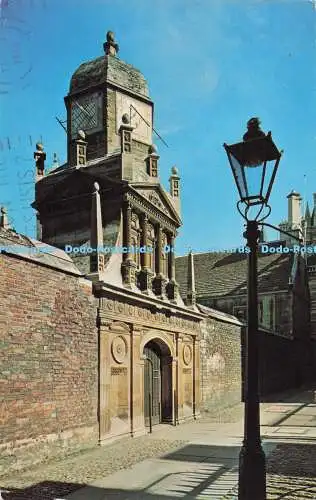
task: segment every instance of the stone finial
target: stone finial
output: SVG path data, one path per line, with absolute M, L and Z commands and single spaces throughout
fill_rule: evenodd
M 170 193 L 172 197 L 177 198 L 179 197 L 179 193 L 180 187 L 179 181 L 180 179 L 178 170 L 176 166 L 173 166 L 171 170 L 171 175 L 169 179 L 170 187 Z
M 147 172 L 150 177 L 158 177 L 158 161 L 160 157 L 159 158 L 157 146 L 153 144 L 149 146 L 149 155 L 147 158 Z
M 116 56 L 119 51 L 119 47 L 117 43 L 115 41 L 115 36 L 113 32 L 112 31 L 108 31 L 106 35 L 106 40 L 107 40 L 103 45 L 104 50 L 106 55 Z
M 87 161 L 87 146 L 86 135 L 84 131 L 80 129 L 77 133 L 77 138 L 75 142 L 75 148 L 76 146 L 75 155 L 75 165 L 80 167 L 81 166 L 85 165 Z
M 122 153 L 131 153 L 132 151 L 132 132 L 134 128 L 134 127 L 131 126 L 130 121 L 129 115 L 127 113 L 122 116 L 122 123 L 119 129 L 119 131 L 121 138 L 121 149 Z
M 77 138 L 78 140 L 82 140 L 85 141 L 86 137 L 86 135 L 84 131 L 83 130 L 79 130 L 77 133 Z
M 156 145 L 154 144 L 153 144 L 149 146 L 149 154 L 158 154 L 158 149 Z
M 193 254 L 191 249 L 188 256 L 188 264 L 187 285 L 187 305 L 194 307 L 196 306 L 196 295 L 195 280 L 194 263 L 194 259 Z
M 180 215 L 181 210 L 180 191 L 180 178 L 178 170 L 176 166 L 173 166 L 171 170 L 171 175 L 169 179 L 169 190 L 170 194 L 173 199 L 174 205 L 179 215 Z
M 98 182 L 94 182 L 93 187 L 92 199 L 91 216 L 91 226 L 90 245 L 92 249 L 94 249 L 93 253 L 90 256 L 90 273 L 97 273 L 104 271 L 104 255 L 102 251 L 103 243 L 103 230 L 102 215 L 100 193 L 100 187 Z
M 0 227 L 4 229 L 9 229 L 10 227 L 10 226 L 8 221 L 7 210 L 3 205 L 1 208 L 0 226 Z
M 122 123 L 125 125 L 129 125 L 130 123 L 130 118 L 128 114 L 126 113 L 122 115 Z
M 40 177 L 44 176 L 46 154 L 44 151 L 44 147 L 42 143 L 38 142 L 36 145 L 36 150 L 34 153 L 34 157 L 36 165 L 36 173 L 38 177 Z

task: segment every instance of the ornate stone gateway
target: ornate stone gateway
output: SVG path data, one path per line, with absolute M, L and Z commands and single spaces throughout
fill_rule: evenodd
M 101 296 L 98 317 L 100 337 L 99 368 L 99 412 L 100 418 L 99 443 L 129 435 L 134 437 L 146 433 L 150 424 L 155 425 L 162 423 L 177 424 L 199 416 L 199 338 L 198 340 L 200 314 L 175 305 L 166 305 L 164 309 L 157 309 L 149 297 L 142 297 L 143 305 L 134 291 L 124 297 L 114 298 L 114 294 L 106 283 L 100 283 L 98 292 Z

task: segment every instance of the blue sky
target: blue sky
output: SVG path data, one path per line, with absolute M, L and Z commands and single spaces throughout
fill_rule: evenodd
M 287 195 L 293 188 L 312 201 L 312 194 L 316 189 L 316 57 L 316 10 L 311 1 L 305 0 L 151 0 L 9 0 L 9 7 L 2 9 L 0 56 L 0 155 L 0 203 L 7 205 L 17 231 L 35 236 L 34 211 L 27 206 L 34 200 L 34 168 L 33 155 L 36 141 L 42 137 L 47 155 L 46 167 L 50 166 L 55 151 L 62 164 L 66 158 L 66 135 L 54 117 L 66 118 L 63 98 L 67 94 L 71 75 L 81 63 L 102 55 L 106 31 L 112 29 L 120 46 L 119 57 L 142 71 L 149 83 L 151 97 L 155 103 L 155 127 L 170 146 L 166 147 L 155 137 L 160 154 L 160 173 L 163 184 L 167 187 L 171 166 L 177 164 L 182 180 L 183 226 L 178 235 L 177 252 L 182 255 L 190 246 L 195 252 L 236 247 L 242 243 L 243 222 L 236 209 L 237 192 L 223 147 L 224 142 L 231 143 L 241 141 L 247 119 L 259 115 L 264 131 L 272 130 L 273 139 L 279 148 L 284 150 L 271 198 L 272 213 L 268 221 L 276 225 L 287 216 Z M 267 232 L 273 240 L 279 234 Z

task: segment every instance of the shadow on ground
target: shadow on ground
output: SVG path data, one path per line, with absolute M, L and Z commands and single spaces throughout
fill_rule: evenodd
M 104 500 L 113 498 L 124 500 L 164 500 L 175 500 L 181 498 L 185 500 L 197 498 L 217 500 L 223 499 L 232 500 L 236 498 L 236 486 L 238 467 L 239 446 L 224 446 L 189 444 L 177 450 L 160 457 L 160 461 L 165 464 L 166 473 L 143 489 L 128 489 L 88 486 L 82 484 L 53 481 L 45 481 L 23 489 L 9 488 L 2 488 L 2 500 L 72 500 Z M 267 500 L 299 500 L 316 498 L 316 444 L 300 444 L 279 443 L 267 458 Z M 264 442 L 265 446 L 269 449 L 269 442 Z M 73 498 L 72 492 L 76 492 Z
M 180 498 L 187 499 L 197 498 L 203 491 L 203 498 L 210 498 L 218 500 L 225 492 L 230 490 L 236 483 L 236 473 L 240 446 L 216 446 L 193 444 L 189 444 L 175 451 L 163 455 L 159 460 L 164 464 L 161 477 L 149 484 L 145 480 L 146 488 L 131 490 L 88 486 L 84 484 L 66 483 L 55 481 L 45 481 L 23 489 L 9 488 L 3 488 L 2 493 L 3 500 L 66 500 L 68 495 L 72 498 L 71 493 L 76 492 L 75 500 L 104 500 L 110 498 L 125 499 L 146 499 L 151 500 L 165 499 L 175 500 Z M 220 490 L 212 484 L 220 480 Z M 209 497 L 208 490 L 212 490 Z
M 302 404 L 302 405 L 309 404 L 316 404 L 316 383 L 315 385 L 306 387 L 294 388 L 290 390 L 286 391 L 282 393 L 271 394 L 266 396 L 261 394 L 260 399 L 261 403 L 272 403 L 279 404 L 283 403 Z

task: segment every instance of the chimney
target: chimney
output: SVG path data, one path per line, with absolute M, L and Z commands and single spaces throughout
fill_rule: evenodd
M 301 225 L 302 216 L 301 211 L 301 203 L 302 199 L 299 193 L 298 193 L 293 190 L 292 191 L 287 197 L 288 199 L 288 218 L 289 230 L 296 229 L 300 227 Z
M 6 208 L 2 206 L 1 209 L 0 226 L 0 228 L 5 229 L 10 229 L 10 225 L 8 221 L 7 210 Z

